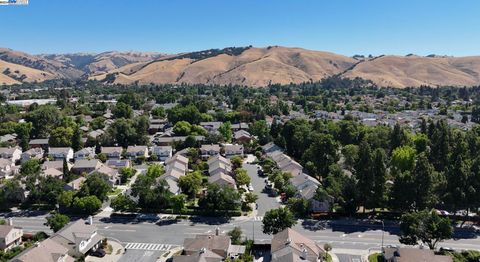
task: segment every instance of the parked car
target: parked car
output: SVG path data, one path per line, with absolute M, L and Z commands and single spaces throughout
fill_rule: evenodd
M 154 222 L 160 219 L 157 214 L 141 214 L 137 215 L 136 219 L 140 221 L 152 221 Z
M 248 189 L 250 192 L 254 191 L 254 189 L 251 183 L 248 188 Z
M 106 254 L 106 252 L 102 249 L 98 249 L 90 253 L 91 256 L 100 257 L 100 258 L 105 256 Z

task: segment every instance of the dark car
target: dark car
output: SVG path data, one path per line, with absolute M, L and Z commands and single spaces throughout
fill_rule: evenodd
M 91 256 L 100 257 L 104 257 L 106 254 L 106 252 L 102 249 L 98 249 L 90 253 Z

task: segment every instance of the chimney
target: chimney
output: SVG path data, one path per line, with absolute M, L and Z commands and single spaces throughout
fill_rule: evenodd
M 219 236 L 219 231 L 220 231 L 219 227 L 216 227 L 215 231 L 215 235 L 218 236 Z
M 13 218 L 8 218 L 7 220 L 7 224 L 10 226 L 13 226 Z
M 91 216 L 90 215 L 87 219 L 87 223 L 90 225 L 93 225 L 93 217 Z

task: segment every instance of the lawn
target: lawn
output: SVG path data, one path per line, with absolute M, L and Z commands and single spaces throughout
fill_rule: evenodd
M 107 194 L 109 197 L 114 196 L 116 196 L 121 193 L 122 189 L 118 188 L 115 188 L 115 189 L 107 193 Z
M 383 262 L 383 257 L 381 253 L 375 253 L 370 255 L 369 254 L 368 261 L 371 262 Z

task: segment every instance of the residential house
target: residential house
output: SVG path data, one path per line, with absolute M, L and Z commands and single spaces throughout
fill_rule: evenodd
M 229 174 L 231 174 L 232 170 L 232 166 L 225 163 L 221 161 L 213 161 L 209 166 L 209 171 L 208 171 L 210 176 L 214 176 L 220 173 Z
M 201 145 L 200 149 L 201 155 L 202 158 L 206 159 L 211 156 L 214 156 L 220 154 L 220 146 L 217 144 L 212 144 L 210 145 Z
M 270 142 L 262 146 L 262 148 L 263 152 L 267 154 L 272 153 L 278 151 L 282 151 L 283 153 L 283 149 L 272 142 Z
M 68 254 L 69 249 L 58 243 L 50 238 L 49 238 L 40 242 L 25 250 L 16 256 L 10 261 L 15 262 L 67 262 L 73 262 L 76 260 Z
M 241 156 L 243 157 L 244 153 L 244 146 L 240 144 L 227 144 L 225 145 L 224 146 L 224 154 L 226 157 Z
M 105 131 L 101 129 L 96 129 L 98 130 L 93 130 L 88 133 L 87 132 L 87 137 L 91 138 L 95 140 L 99 138 L 105 134 Z
M 120 159 L 122 155 L 123 149 L 122 147 L 101 147 L 101 153 L 107 155 L 105 156 L 109 159 Z
M 52 168 L 47 168 L 49 169 L 42 170 L 40 174 L 41 176 L 46 177 L 55 177 L 61 179 L 63 176 L 63 172 L 59 171 L 58 169 Z
M 174 256 L 173 258 L 173 262 L 220 262 L 224 260 L 225 259 L 221 256 L 205 248 L 203 248 L 203 249 L 190 255 L 186 255 Z
M 93 174 L 94 173 L 102 174 L 106 176 L 106 182 L 111 185 L 111 186 L 120 184 L 121 178 L 118 170 L 111 168 L 103 164 L 100 164 L 99 168 L 89 173 L 89 175 Z
M 85 220 L 80 219 L 66 226 L 49 238 L 68 249 L 68 255 L 75 257 L 79 257 L 87 254 L 91 250 L 95 250 L 101 245 L 101 241 L 105 238 L 97 232 L 96 226 L 92 225 L 91 221 L 87 224 Z
M 221 186 L 221 187 L 226 186 L 236 189 L 236 181 L 231 176 L 221 172 L 207 178 L 210 184 L 215 184 Z
M 246 123 L 240 122 L 242 123 L 235 124 L 231 124 L 231 127 L 232 131 L 237 132 L 235 131 L 244 130 L 248 130 L 249 128 L 249 127 L 248 123 Z
M 126 153 L 127 157 L 131 159 L 144 158 L 148 158 L 149 156 L 149 151 L 147 146 L 128 146 Z
M 0 148 L 0 158 L 5 159 L 7 159 L 14 163 L 20 160 L 21 159 L 22 151 L 19 147 L 4 147 Z
M 296 196 L 304 199 L 310 202 L 311 212 L 326 212 L 331 211 L 331 206 L 334 199 L 327 195 L 325 199 L 316 199 L 316 194 L 318 187 L 322 184 L 318 180 L 304 173 L 303 173 L 293 177 L 288 182 L 297 189 Z
M 219 131 L 218 130 L 223 123 L 218 121 L 216 122 L 201 122 L 198 124 L 209 132 L 211 133 L 215 133 Z
M 234 140 L 238 143 L 245 144 L 249 144 L 252 140 L 252 135 L 248 132 L 244 130 L 239 130 L 234 133 Z
M 313 240 L 308 238 L 292 229 L 288 228 L 274 235 L 271 244 L 271 262 L 290 262 L 305 261 L 314 262 L 323 261 L 323 257 L 325 252 L 319 244 Z
M 41 167 L 43 171 L 44 170 L 52 168 L 59 170 L 61 172 L 63 172 L 64 165 L 64 161 L 60 160 L 56 161 L 48 161 L 48 160 L 44 162 Z M 73 166 L 72 164 L 68 162 L 67 165 L 68 169 L 70 170 Z
M 47 138 L 45 139 L 34 139 L 29 141 L 29 144 L 30 148 L 42 148 L 43 150 L 47 150 L 49 146 L 49 139 Z
M 282 172 L 286 172 L 290 173 L 294 176 L 298 175 L 303 173 L 303 167 L 297 162 L 285 154 L 280 151 L 275 151 L 271 153 L 266 154 L 277 164 L 277 166 Z
M 172 155 L 173 150 L 171 146 L 155 146 L 153 147 L 152 148 L 152 155 L 155 155 L 160 161 L 164 161 L 169 158 L 173 156 Z
M 188 170 L 188 166 L 189 160 L 188 158 L 178 153 L 172 157 L 168 159 L 165 161 L 165 165 L 167 166 L 174 162 L 178 162 L 185 166 L 185 170 Z
M 157 132 L 161 132 L 165 130 L 165 124 L 156 124 L 150 123 L 148 129 L 148 133 L 151 135 L 153 135 L 157 133 Z
M 73 160 L 73 154 L 74 156 L 73 149 L 69 147 L 49 147 L 48 152 L 48 157 L 54 160 L 62 160 L 67 159 L 65 160 L 69 161 Z
M 0 250 L 4 251 L 9 250 L 14 247 L 19 246 L 22 242 L 23 231 L 21 227 L 16 227 L 12 225 L 11 220 L 13 218 L 8 218 L 9 224 L 7 225 L 0 225 Z
M 156 137 L 153 142 L 158 145 L 161 146 L 170 146 L 174 144 L 175 143 L 180 143 L 185 142 L 185 141 L 187 138 L 187 136 L 174 136 L 172 137 Z M 200 141 L 200 142 L 205 140 L 205 137 L 203 136 L 194 136 L 196 141 Z
M 76 160 L 87 159 L 94 159 L 96 155 L 95 152 L 95 148 L 91 147 L 86 147 L 74 153 L 74 158 L 76 162 Z
M 224 259 L 228 257 L 235 257 L 245 252 L 245 246 L 232 245 L 231 242 L 230 237 L 225 235 L 219 235 L 219 230 L 217 227 L 215 235 L 197 235 L 193 238 L 189 238 L 185 239 L 183 245 L 184 249 L 182 255 L 188 256 L 197 255 L 199 252 L 208 250 Z
M 389 247 L 383 249 L 384 261 L 389 262 L 453 262 L 452 257 L 445 255 L 436 255 L 433 250 L 423 249 L 409 248 L 405 248 Z
M 24 162 L 33 159 L 35 159 L 39 160 L 43 158 L 44 154 L 44 150 L 40 147 L 36 148 L 32 148 L 26 151 L 21 154 L 21 162 Z
M 15 175 L 18 171 L 14 163 L 7 159 L 0 158 L 0 177 L 5 178 Z
M 80 190 L 81 187 L 83 183 L 86 179 L 85 177 L 80 177 L 68 183 L 64 186 L 64 189 L 68 191 L 76 191 Z
M 86 159 L 78 159 L 80 160 L 76 160 L 73 167 L 72 167 L 71 171 L 76 174 L 89 173 L 93 172 L 93 171 L 97 170 L 102 166 L 101 162 L 97 159 L 92 159 L 90 160 Z
M 0 143 L 16 144 L 17 142 L 17 134 L 13 133 L 11 134 L 7 134 L 0 136 Z
M 109 159 L 111 160 L 107 160 L 105 164 L 109 167 L 112 168 L 116 169 L 127 168 L 131 167 L 131 161 L 127 159 Z

